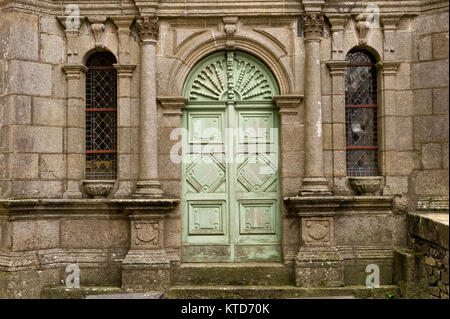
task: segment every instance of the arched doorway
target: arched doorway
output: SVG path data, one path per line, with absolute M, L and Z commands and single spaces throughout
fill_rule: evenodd
M 185 84 L 183 95 L 188 99 L 183 116 L 183 126 L 187 130 L 183 152 L 182 197 L 182 261 L 187 262 L 234 262 L 257 261 L 281 261 L 280 183 L 279 176 L 279 119 L 271 96 L 279 94 L 277 82 L 268 68 L 256 58 L 239 50 L 215 53 L 200 61 L 192 70 Z

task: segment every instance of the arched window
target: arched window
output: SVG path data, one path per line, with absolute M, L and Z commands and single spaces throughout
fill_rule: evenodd
M 86 75 L 86 179 L 95 180 L 116 179 L 117 175 L 117 72 L 113 65 L 116 61 L 114 55 L 108 52 L 98 52 L 89 57 L 86 64 L 88 68 Z
M 378 144 L 377 121 L 377 74 L 375 65 L 376 61 L 370 53 L 360 50 L 352 50 L 347 55 L 346 59 L 349 63 L 347 69 L 345 80 L 346 143 L 347 171 L 347 176 L 375 176 L 379 174 L 378 169 Z

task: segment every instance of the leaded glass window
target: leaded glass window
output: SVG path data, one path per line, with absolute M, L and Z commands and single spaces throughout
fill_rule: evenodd
M 345 78 L 346 129 L 347 175 L 352 176 L 374 176 L 379 174 L 378 169 L 378 143 L 377 120 L 377 77 L 374 57 L 370 53 L 359 50 L 352 50 L 347 55 L 346 60 L 349 62 Z
M 86 64 L 88 68 L 86 75 L 86 178 L 93 180 L 116 179 L 117 175 L 117 72 L 113 65 L 116 61 L 115 56 L 108 52 L 99 52 L 90 56 Z

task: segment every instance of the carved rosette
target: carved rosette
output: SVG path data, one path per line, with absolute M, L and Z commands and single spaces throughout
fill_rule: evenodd
M 136 26 L 138 30 L 140 39 L 141 41 L 152 40 L 157 40 L 159 35 L 159 26 L 158 19 L 159 18 L 155 17 L 143 16 L 145 17 L 138 18 L 136 22 Z
M 138 219 L 132 221 L 131 235 L 132 245 L 133 249 L 159 249 L 162 247 L 162 243 L 161 239 L 163 230 L 162 221 L 157 219 L 147 220 Z
M 302 19 L 304 31 L 304 35 L 306 40 L 320 40 L 321 36 L 321 31 L 324 24 L 324 18 L 322 14 L 318 13 L 312 13 L 310 14 L 305 14 Z

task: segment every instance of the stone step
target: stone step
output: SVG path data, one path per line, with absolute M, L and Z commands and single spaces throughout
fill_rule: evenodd
M 351 299 L 355 298 L 362 299 L 383 299 L 400 298 L 400 290 L 398 286 L 391 285 L 381 286 L 378 288 L 368 288 L 364 286 L 351 286 L 332 288 L 310 288 L 291 286 L 213 286 L 207 285 L 203 286 L 175 285 L 170 287 L 164 298 L 173 299 L 303 299 L 308 298 Z
M 88 296 L 97 295 L 123 294 L 124 292 L 121 287 L 113 286 L 82 286 L 79 288 L 68 288 L 64 286 L 59 286 L 55 287 L 50 287 L 44 288 L 41 292 L 41 299 L 83 299 Z
M 185 263 L 171 271 L 171 283 L 175 285 L 266 285 L 290 285 L 294 283 L 294 273 L 292 268 L 280 263 Z

